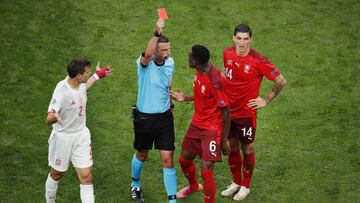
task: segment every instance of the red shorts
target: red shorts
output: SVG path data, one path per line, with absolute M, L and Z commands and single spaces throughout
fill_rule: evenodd
M 229 138 L 238 138 L 242 144 L 250 144 L 254 142 L 255 141 L 256 127 L 254 127 L 252 118 L 239 118 L 237 119 L 232 119 L 231 121 L 231 125 Z
M 204 161 L 222 161 L 221 155 L 221 151 L 220 142 L 221 131 L 215 131 L 204 129 L 199 128 L 191 124 L 183 140 L 182 145 L 182 150 L 187 151 L 197 155 Z

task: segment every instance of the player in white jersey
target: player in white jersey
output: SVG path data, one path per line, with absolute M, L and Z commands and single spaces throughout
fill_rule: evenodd
M 90 61 L 83 59 L 74 59 L 67 66 L 68 76 L 63 80 L 58 83 L 54 91 L 52 99 L 48 108 L 48 113 L 46 119 L 48 125 L 52 124 L 53 129 L 49 139 L 49 152 L 48 159 L 51 170 L 46 181 L 45 188 L 45 192 L 46 202 L 55 202 L 58 183 L 65 173 L 71 161 L 76 170 L 80 183 L 80 195 L 82 203 L 90 203 L 94 202 L 94 196 L 92 180 L 93 161 L 92 157 L 90 133 L 86 125 L 86 113 L 87 91 L 98 79 L 112 74 L 110 67 L 106 66 L 100 69 L 100 64 L 98 63 L 96 69 L 96 73 L 91 76 Z

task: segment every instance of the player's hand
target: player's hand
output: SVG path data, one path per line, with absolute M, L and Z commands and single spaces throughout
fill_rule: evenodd
M 229 155 L 231 151 L 230 145 L 227 139 L 226 140 L 222 140 L 221 143 L 221 148 L 223 155 Z
M 171 97 L 176 101 L 179 102 L 183 102 L 185 99 L 184 93 L 180 90 L 172 91 L 171 89 L 169 92 Z
M 254 109 L 265 108 L 263 107 L 267 106 L 267 102 L 265 101 L 266 100 L 260 97 L 255 98 L 257 99 L 252 99 L 248 101 L 247 106 L 252 108 Z
M 159 18 L 156 23 L 156 30 L 158 34 L 161 34 L 165 26 L 165 21 L 163 19 Z
M 60 117 L 58 112 L 57 112 L 53 109 L 50 110 L 52 111 L 48 113 L 48 118 L 49 116 L 50 120 L 56 121 L 53 123 L 57 123 L 56 122 L 60 124 L 61 125 L 62 125 L 62 121 Z
M 112 71 L 110 67 L 111 66 L 105 66 L 101 68 L 100 67 L 100 62 L 98 62 L 96 68 L 96 74 L 97 74 L 99 78 L 103 78 L 107 76 L 112 75 Z

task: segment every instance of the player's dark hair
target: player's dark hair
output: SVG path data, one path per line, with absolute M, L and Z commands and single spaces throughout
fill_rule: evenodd
M 191 53 L 195 60 L 199 62 L 199 64 L 205 64 L 209 62 L 210 57 L 210 53 L 208 49 L 205 46 L 201 45 L 194 45 L 191 50 Z
M 245 33 L 249 33 L 249 37 L 252 37 L 252 31 L 249 25 L 245 24 L 240 24 L 236 26 L 234 30 L 234 34 L 235 36 L 238 32 Z
M 158 37 L 158 39 L 157 43 L 168 43 L 169 41 L 170 40 L 166 37 L 162 35 Z
M 77 74 L 83 74 L 85 71 L 85 67 L 89 66 L 89 68 L 91 64 L 89 60 L 85 59 L 74 59 L 68 64 L 67 68 L 68 74 L 70 78 L 74 78 Z

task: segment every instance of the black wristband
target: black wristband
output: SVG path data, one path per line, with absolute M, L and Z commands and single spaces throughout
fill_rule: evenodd
M 156 30 L 153 35 L 156 37 L 160 37 L 162 35 L 160 34 L 159 34 Z

